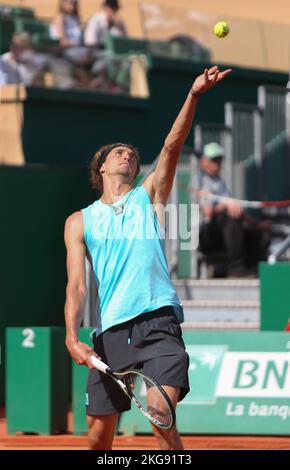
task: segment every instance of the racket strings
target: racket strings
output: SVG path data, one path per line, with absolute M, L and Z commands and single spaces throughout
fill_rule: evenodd
M 175 413 L 171 401 L 161 386 L 157 384 L 154 380 L 144 375 L 141 371 L 131 370 L 132 371 L 118 372 L 114 373 L 115 377 L 121 379 L 126 388 L 125 392 L 133 401 L 142 413 L 155 425 L 162 428 L 168 428 L 172 427 L 175 421 Z
M 142 401 L 142 405 L 144 409 L 150 416 L 151 421 L 155 424 L 164 427 L 169 427 L 172 422 L 172 414 L 170 406 L 166 397 L 162 392 L 159 387 L 148 378 L 144 376 L 140 376 L 139 379 L 141 383 L 140 386 L 140 394 L 142 398 L 145 397 Z

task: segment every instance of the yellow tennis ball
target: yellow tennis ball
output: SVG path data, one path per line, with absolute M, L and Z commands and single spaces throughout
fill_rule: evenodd
M 217 37 L 222 38 L 226 37 L 229 33 L 230 32 L 230 28 L 227 22 L 223 21 L 221 21 L 217 23 L 216 24 L 214 27 L 214 33 Z

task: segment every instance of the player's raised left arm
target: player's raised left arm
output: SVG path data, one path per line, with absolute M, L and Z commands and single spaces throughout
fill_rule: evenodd
M 197 77 L 194 82 L 181 110 L 178 115 L 169 133 L 166 138 L 154 173 L 150 175 L 144 184 L 154 204 L 165 204 L 171 191 L 176 169 L 178 158 L 185 141 L 191 129 L 193 120 L 195 113 L 198 100 L 201 94 L 212 88 L 232 71 L 230 69 L 220 72 L 217 66 L 214 66 L 209 69 L 205 69 L 204 73 Z

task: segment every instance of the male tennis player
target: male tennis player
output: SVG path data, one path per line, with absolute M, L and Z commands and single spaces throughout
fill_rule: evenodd
M 164 250 L 164 232 L 161 221 L 162 212 L 171 191 L 179 154 L 191 127 L 199 97 L 229 74 L 231 69 L 221 72 L 216 65 L 196 78 L 182 108 L 165 141 L 155 169 L 140 186 L 134 187 L 134 182 L 139 170 L 139 154 L 131 145 L 118 143 L 102 147 L 96 154 L 91 164 L 91 177 L 93 185 L 103 195 L 91 205 L 79 212 L 74 213 L 67 219 L 65 227 L 68 280 L 65 313 L 67 331 L 66 344 L 71 356 L 77 364 L 87 365 L 90 369 L 87 391 L 87 416 L 90 449 L 111 449 L 117 420 L 120 413 L 130 408 L 130 401 L 112 380 L 92 367 L 90 356 L 94 354 L 99 357 L 114 370 L 118 371 L 130 368 L 142 368 L 144 373 L 154 379 L 163 386 L 175 407 L 189 390 L 188 375 L 189 361 L 181 335 L 180 323 L 183 319 L 182 307 L 169 275 Z M 93 336 L 94 349 L 78 340 L 78 332 L 82 319 L 82 313 L 86 295 L 85 266 L 85 255 L 90 260 L 95 274 L 100 305 L 96 330 Z M 160 448 L 178 450 L 183 448 L 177 429 L 161 430 L 153 425 L 153 430 L 159 442 Z

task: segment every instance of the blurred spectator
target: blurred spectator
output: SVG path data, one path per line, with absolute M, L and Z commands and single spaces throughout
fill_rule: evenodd
M 91 84 L 92 87 L 103 91 L 128 93 L 130 85 L 130 59 L 121 59 L 117 60 L 110 55 L 105 48 L 107 38 L 109 34 L 116 36 L 126 36 L 127 32 L 125 24 L 118 14 L 120 7 L 119 0 L 105 0 L 102 5 L 103 11 L 92 16 L 88 21 L 84 34 L 84 42 L 87 47 L 95 48 L 94 61 L 91 71 L 94 78 Z
M 108 0 L 103 4 L 104 12 L 94 15 L 89 21 L 88 27 L 90 40 L 86 42 L 85 46 L 82 45 L 82 36 L 81 23 L 79 15 L 78 0 L 60 0 L 58 13 L 51 25 L 50 34 L 53 39 L 59 39 L 62 53 L 61 57 L 53 57 L 50 63 L 50 67 L 53 71 L 56 82 L 56 86 L 64 88 L 76 87 L 77 88 L 90 88 L 105 91 L 112 91 L 115 87 L 114 78 L 112 81 L 111 76 L 115 77 L 115 65 L 108 55 L 107 51 L 103 50 L 107 32 L 111 30 L 113 34 L 117 34 L 118 26 L 123 22 L 115 15 L 119 7 L 117 0 Z
M 50 36 L 54 39 L 56 39 L 60 41 L 61 46 L 67 47 L 70 46 L 77 46 L 81 45 L 82 39 L 81 21 L 80 21 L 78 0 L 60 0 L 59 5 L 59 10 L 55 18 L 50 26 Z
M 103 11 L 92 16 L 88 21 L 84 34 L 84 41 L 85 45 L 90 46 L 95 46 L 103 50 L 106 40 L 108 33 L 114 36 L 127 36 L 127 30 L 124 21 L 119 17 L 118 12 L 120 9 L 120 5 L 118 0 L 105 0 L 103 4 Z
M 81 22 L 79 14 L 79 4 L 78 0 L 60 0 L 58 13 L 50 26 L 50 35 L 52 39 L 59 40 L 63 55 L 67 60 L 78 66 L 90 64 L 94 61 L 94 55 L 92 51 L 82 46 L 82 33 Z
M 271 221 L 259 221 L 249 216 L 237 201 L 230 198 L 229 192 L 220 176 L 224 154 L 224 149 L 218 144 L 213 142 L 204 146 L 203 153 L 200 162 L 199 185 L 199 190 L 218 196 L 228 197 L 229 199 L 221 201 L 207 199 L 201 197 L 200 204 L 202 211 L 202 223 L 200 235 L 200 246 L 202 251 L 206 254 L 224 252 L 227 260 L 227 274 L 231 277 L 247 277 L 256 274 L 257 265 L 258 261 L 267 259 L 267 251 L 271 237 Z
M 34 51 L 32 45 L 31 37 L 29 33 L 24 32 L 20 33 L 14 33 L 10 47 L 10 51 L 0 56 L 0 85 L 15 84 L 22 83 L 26 85 L 38 85 L 43 83 L 42 76 L 42 62 Z

